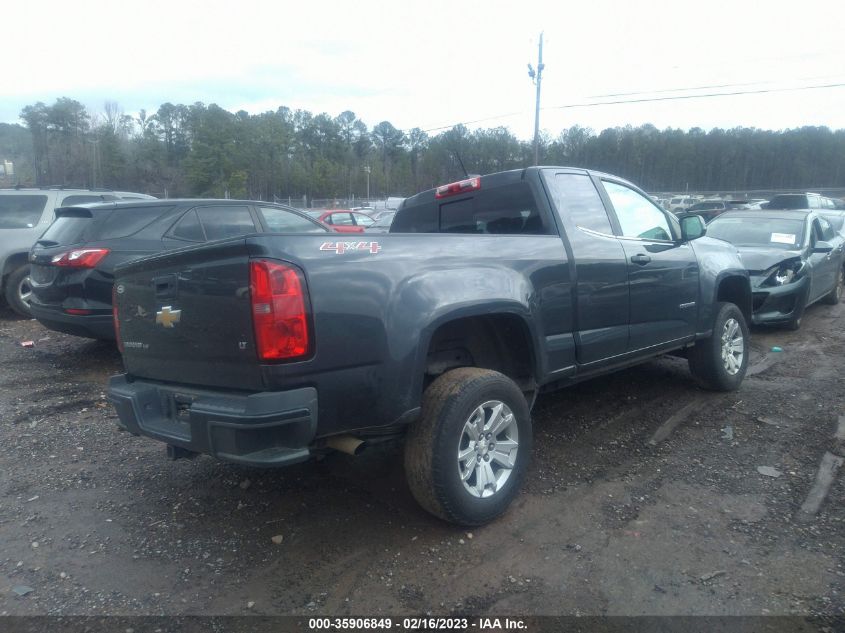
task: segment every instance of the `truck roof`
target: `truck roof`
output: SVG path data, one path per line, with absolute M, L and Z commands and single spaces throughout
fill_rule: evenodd
M 492 186 L 498 186 L 518 182 L 525 179 L 530 173 L 550 169 L 559 170 L 601 177 L 607 177 L 627 182 L 619 177 L 593 170 L 577 167 L 546 165 L 542 165 L 481 175 L 467 176 L 467 178 L 480 178 L 482 183 Z M 435 196 L 438 186 L 418 193 L 405 199 L 402 207 L 407 207 L 432 201 Z M 628 183 L 638 189 L 634 184 Z

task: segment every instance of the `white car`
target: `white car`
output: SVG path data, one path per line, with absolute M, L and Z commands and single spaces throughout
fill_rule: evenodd
M 679 197 L 674 197 L 669 200 L 669 211 L 676 213 L 685 211 L 691 206 L 699 201 L 698 198 L 687 196 L 677 196 Z

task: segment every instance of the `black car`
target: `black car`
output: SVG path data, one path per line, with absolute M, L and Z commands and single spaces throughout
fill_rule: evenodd
M 791 329 L 798 329 L 806 307 L 818 301 L 836 305 L 840 300 L 843 281 L 843 235 L 837 232 L 828 219 L 810 210 L 774 211 L 749 210 L 726 212 L 707 225 L 707 235 L 728 241 L 737 247 L 751 277 L 753 296 L 752 322 L 757 324 L 770 323 L 782 324 Z
M 115 339 L 112 315 L 112 290 L 115 268 L 118 264 L 162 251 L 256 232 L 290 233 L 328 233 L 329 229 L 305 214 L 285 206 L 261 202 L 222 200 L 153 200 L 84 205 L 57 209 L 55 220 L 30 251 L 32 293 L 31 308 L 33 316 L 48 328 L 80 336 L 101 339 Z

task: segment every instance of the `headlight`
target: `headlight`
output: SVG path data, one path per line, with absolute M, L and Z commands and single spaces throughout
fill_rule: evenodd
M 804 262 L 799 260 L 792 260 L 794 261 L 783 262 L 767 270 L 763 275 L 764 281 L 759 285 L 764 286 L 781 286 L 791 283 L 800 279 L 804 271 Z

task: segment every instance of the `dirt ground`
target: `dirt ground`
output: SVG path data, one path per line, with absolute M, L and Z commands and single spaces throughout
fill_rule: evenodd
M 751 374 L 736 394 L 711 394 L 695 388 L 684 361 L 671 357 L 539 398 L 534 413 L 536 449 L 526 488 L 503 519 L 470 532 L 437 521 L 416 506 L 404 481 L 399 450 L 388 445 L 354 458 L 340 454 L 285 470 L 254 470 L 203 458 L 170 462 L 161 443 L 120 432 L 105 396 L 106 378 L 122 369 L 114 346 L 59 334 L 4 311 L 0 313 L 0 615 L 347 614 L 698 615 L 842 615 L 845 611 L 845 476 L 841 470 L 817 516 L 798 520 L 825 451 L 837 450 L 833 437 L 845 408 L 845 304 L 809 308 L 800 331 L 754 330 Z M 677 422 L 677 426 L 653 447 L 648 440 Z M 19 346 L 23 340 L 35 340 L 33 349 Z

